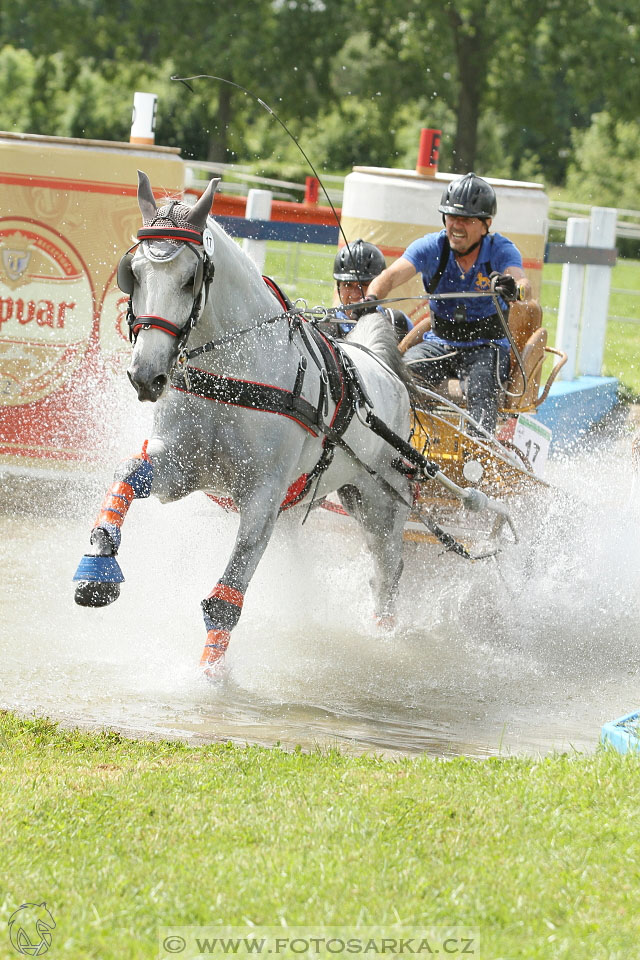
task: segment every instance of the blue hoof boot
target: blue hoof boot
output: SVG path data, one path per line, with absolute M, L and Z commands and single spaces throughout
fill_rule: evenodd
M 118 598 L 120 591 L 120 583 L 125 580 L 115 556 L 103 556 L 85 555 L 82 559 L 73 578 L 77 583 L 74 599 L 77 604 L 87 607 L 100 607 L 108 605 Z

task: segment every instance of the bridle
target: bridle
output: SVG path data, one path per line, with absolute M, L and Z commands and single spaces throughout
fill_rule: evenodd
M 214 245 L 212 232 L 206 226 L 204 231 L 176 225 L 171 227 L 156 227 L 152 225 L 141 228 L 137 233 L 137 241 L 120 259 L 117 270 L 117 283 L 120 290 L 129 296 L 126 318 L 129 329 L 130 343 L 135 344 L 140 329 L 158 329 L 177 339 L 178 354 L 183 354 L 191 332 L 195 327 L 206 302 L 210 284 L 214 277 L 215 269 L 212 257 Z M 168 240 L 179 241 L 190 250 L 198 258 L 193 283 L 193 302 L 187 321 L 181 326 L 161 316 L 149 314 L 135 315 L 133 308 L 133 295 L 135 283 L 132 268 L 132 262 L 135 251 L 142 242 L 153 240 Z M 171 209 L 162 215 L 162 219 L 172 218 Z

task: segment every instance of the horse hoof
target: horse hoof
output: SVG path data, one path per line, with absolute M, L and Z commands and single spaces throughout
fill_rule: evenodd
M 86 607 L 104 607 L 115 601 L 119 597 L 120 591 L 120 584 L 111 582 L 79 581 L 76 587 L 74 597 L 76 604 Z
M 75 591 L 75 602 L 79 605 L 87 607 L 103 607 L 113 602 L 118 598 L 120 591 L 120 583 L 125 580 L 115 556 L 91 555 L 84 555 L 72 579 L 78 584 Z
M 224 655 L 216 660 L 207 664 L 201 663 L 199 667 L 199 672 L 202 678 L 210 683 L 219 684 L 225 679 L 227 673 Z
M 396 619 L 394 615 L 374 615 L 374 621 L 376 625 L 381 631 L 390 632 L 394 630 L 396 626 Z

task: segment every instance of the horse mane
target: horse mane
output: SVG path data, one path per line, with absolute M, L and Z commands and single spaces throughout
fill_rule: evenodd
M 409 366 L 405 364 L 399 350 L 396 335 L 389 321 L 379 312 L 375 311 L 367 314 L 360 318 L 350 333 L 346 336 L 345 341 L 356 344 L 360 344 L 381 358 L 384 362 L 403 383 L 412 397 L 417 395 L 416 387 L 417 381 Z

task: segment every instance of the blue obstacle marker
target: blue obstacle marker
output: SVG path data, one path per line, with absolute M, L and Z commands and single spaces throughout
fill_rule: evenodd
M 606 723 L 602 726 L 600 741 L 605 745 L 609 744 L 618 752 L 622 754 L 633 753 L 640 755 L 640 710 L 636 710 L 614 721 Z
M 552 430 L 552 447 L 557 448 L 573 443 L 585 435 L 592 426 L 611 412 L 618 402 L 618 382 L 616 378 L 608 377 L 581 376 L 572 381 L 556 381 L 552 386 L 548 397 L 539 408 L 536 415 L 538 420 Z

